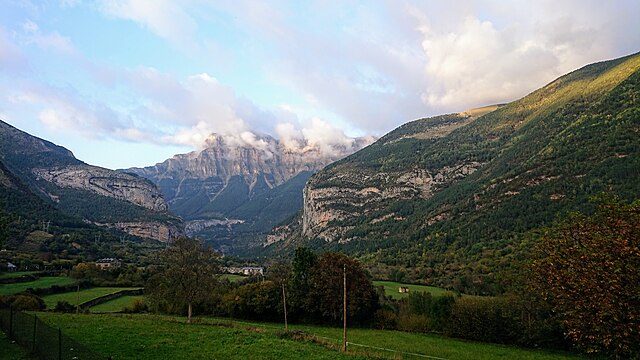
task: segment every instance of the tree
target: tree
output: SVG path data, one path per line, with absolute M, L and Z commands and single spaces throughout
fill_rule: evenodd
M 160 255 L 163 263 L 163 267 L 160 272 L 151 278 L 147 287 L 147 292 L 152 301 L 161 302 L 163 301 L 173 308 L 187 306 L 187 323 L 191 322 L 193 304 L 206 300 L 209 294 L 213 292 L 218 282 L 219 266 L 219 255 L 210 248 L 204 246 L 197 240 L 183 237 L 178 239 Z
M 563 325 L 566 336 L 578 347 L 588 352 L 604 352 L 620 357 L 640 354 L 640 200 L 627 204 L 615 198 L 600 198 L 601 203 L 596 213 L 589 217 L 579 214 L 573 215 L 564 223 L 552 228 L 544 234 L 535 250 L 536 259 L 533 264 L 533 290 L 539 292 L 546 301 L 550 302 Z
M 343 282 L 344 270 L 346 267 L 347 285 L 347 316 L 351 321 L 362 322 L 373 319 L 373 315 L 378 306 L 378 298 L 371 281 L 361 266 L 359 262 L 343 254 L 334 252 L 327 252 L 319 257 L 312 271 L 312 286 L 309 297 L 313 304 L 313 308 L 321 317 L 334 321 L 342 319 L 343 309 Z
M 317 260 L 317 256 L 309 249 L 304 247 L 300 247 L 296 249 L 294 258 L 292 262 L 290 277 L 289 291 L 290 295 L 288 302 L 291 306 L 291 311 L 294 316 L 299 316 L 303 314 L 309 315 L 313 312 L 311 307 L 309 294 L 312 286 L 311 274 Z

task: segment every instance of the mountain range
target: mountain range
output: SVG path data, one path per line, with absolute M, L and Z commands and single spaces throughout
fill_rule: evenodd
M 187 234 L 201 237 L 213 243 L 218 248 L 227 251 L 231 248 L 244 247 L 250 242 L 258 242 L 276 225 L 290 217 L 302 208 L 302 190 L 309 176 L 330 163 L 346 156 L 372 142 L 372 138 L 356 138 L 343 145 L 326 148 L 312 144 L 293 148 L 268 135 L 252 136 L 250 141 L 238 136 L 211 134 L 207 140 L 203 149 L 186 154 L 179 154 L 159 164 L 143 168 L 132 168 L 121 171 L 146 178 L 156 184 L 167 201 L 170 210 L 185 220 Z
M 593 211 L 592 197 L 604 191 L 628 200 L 639 198 L 640 187 L 640 55 L 634 54 L 623 58 L 592 64 L 565 75 L 517 101 L 408 122 L 378 139 L 356 138 L 329 148 L 309 143 L 291 146 L 268 135 L 255 136 L 211 134 L 201 150 L 175 156 L 153 166 L 114 171 L 86 164 L 75 158 L 69 150 L 33 136 L 0 121 L 0 234 L 5 242 L 22 249 L 74 253 L 86 249 L 109 255 L 90 237 L 116 239 L 126 234 L 165 242 L 183 234 L 199 237 L 228 254 L 268 258 L 291 255 L 297 246 L 306 246 L 318 251 L 337 250 L 357 256 L 377 278 L 424 282 L 472 293 L 493 293 L 500 284 L 500 274 L 525 256 L 537 232 L 573 211 Z
M 144 178 L 86 164 L 75 158 L 69 150 L 45 140 L 30 135 L 0 120 L 0 162 L 2 166 L 3 179 L 12 179 L 3 187 L 3 191 L 19 194 L 23 200 L 16 200 L 3 204 L 3 209 L 36 202 L 37 207 L 50 208 L 56 213 L 38 220 L 49 222 L 53 219 L 70 218 L 99 227 L 115 229 L 139 237 L 149 238 L 162 241 L 168 241 L 184 232 L 181 220 L 168 213 L 168 207 L 163 197 L 154 184 Z
M 591 211 L 590 198 L 600 192 L 609 192 L 628 200 L 637 198 L 640 191 L 640 54 L 618 59 L 592 64 L 561 77 L 527 96 L 511 103 L 413 121 L 398 128 L 362 150 L 328 166 L 311 177 L 304 188 L 304 206 L 300 216 L 275 229 L 264 244 L 267 255 L 274 256 L 303 245 L 325 250 L 333 249 L 356 255 L 370 267 L 376 277 L 421 281 L 444 286 L 458 285 L 468 292 L 490 292 L 497 284 L 496 273 L 527 251 L 527 238 L 534 232 L 572 211 Z

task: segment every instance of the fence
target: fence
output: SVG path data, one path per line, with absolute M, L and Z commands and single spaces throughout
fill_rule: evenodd
M 10 340 L 13 340 L 25 348 L 28 349 L 40 359 L 45 360 L 61 360 L 108 359 L 108 358 L 98 354 L 78 342 L 63 334 L 61 330 L 52 327 L 38 319 L 37 315 L 33 315 L 11 309 L 0 309 L 0 327 Z

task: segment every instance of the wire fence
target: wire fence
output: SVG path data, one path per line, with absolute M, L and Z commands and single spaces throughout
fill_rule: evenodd
M 59 328 L 54 328 L 42 321 L 34 314 L 30 314 L 10 309 L 0 309 L 0 327 L 7 337 L 30 351 L 40 359 L 45 360 L 62 360 L 109 359 L 109 358 L 99 354 L 69 337 L 63 334 Z

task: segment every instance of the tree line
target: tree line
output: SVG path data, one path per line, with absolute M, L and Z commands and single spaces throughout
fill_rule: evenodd
M 369 274 L 357 260 L 337 252 L 327 252 L 319 255 L 307 248 L 298 248 L 291 262 L 280 262 L 270 265 L 266 276 L 235 283 L 220 278 L 220 256 L 193 239 L 179 239 L 162 254 L 163 266 L 146 284 L 147 305 L 151 311 L 186 315 L 190 318 L 192 313 L 262 320 L 283 321 L 286 305 L 289 321 L 341 325 L 343 305 L 343 276 L 347 278 L 347 320 L 350 325 L 423 332 L 433 332 L 460 338 L 533 347 L 570 348 L 622 358 L 638 358 L 640 351 L 640 234 L 640 201 L 626 203 L 614 197 L 599 198 L 599 209 L 590 216 L 575 214 L 541 232 L 529 257 L 523 261 L 520 273 L 514 275 L 512 283 L 506 292 L 498 296 L 433 296 L 428 293 L 411 293 L 406 299 L 394 300 L 385 295 L 381 287 L 375 287 Z

